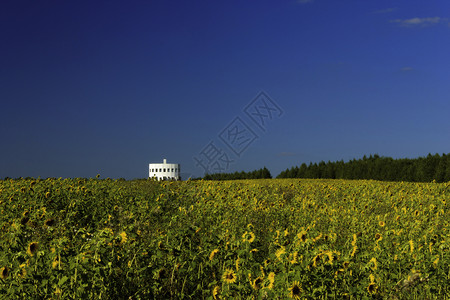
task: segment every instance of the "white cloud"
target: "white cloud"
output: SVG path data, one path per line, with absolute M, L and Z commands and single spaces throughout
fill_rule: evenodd
M 390 13 L 395 11 L 398 9 L 395 7 L 391 8 L 388 8 L 375 11 L 373 13 L 379 14 Z
M 442 21 L 447 20 L 439 17 L 419 18 L 417 16 L 416 18 L 406 19 L 398 19 L 392 20 L 389 22 L 398 24 L 401 26 L 405 27 L 422 26 L 434 25 L 439 23 Z

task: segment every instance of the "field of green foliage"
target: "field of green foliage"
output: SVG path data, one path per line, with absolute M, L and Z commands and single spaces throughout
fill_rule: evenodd
M 157 182 L 144 180 L 126 181 L 92 179 L 0 180 L 0 299 L 287 299 L 450 299 L 450 242 L 449 221 L 450 183 L 418 183 L 336 180 L 276 179 L 266 180 Z

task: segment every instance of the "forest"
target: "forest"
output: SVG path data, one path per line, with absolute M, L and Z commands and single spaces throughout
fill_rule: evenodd
M 294 166 L 281 172 L 276 178 L 297 178 L 320 179 L 349 179 L 389 181 L 426 182 L 436 181 L 437 182 L 446 182 L 450 181 L 450 152 L 449 154 L 435 155 L 429 154 L 425 157 L 394 159 L 390 157 L 380 156 L 377 154 L 367 156 L 365 155 L 360 159 L 353 159 L 346 162 L 342 160 L 333 162 L 330 161 L 326 162 L 322 161 L 318 163 L 303 163 L 299 166 Z M 202 178 L 196 179 L 211 180 L 229 180 L 252 179 L 265 179 L 272 178 L 270 171 L 265 167 L 260 169 L 248 172 L 221 173 L 207 174 Z
M 307 164 L 303 163 L 299 166 L 289 168 L 279 174 L 276 178 L 314 178 L 318 179 L 322 178 L 327 179 L 370 179 L 384 181 L 430 182 L 434 180 L 437 182 L 446 182 L 450 181 L 450 154 L 435 155 L 429 154 L 425 157 L 421 157 L 412 159 L 406 158 L 398 159 L 394 159 L 390 157 L 383 157 L 376 154 L 375 155 L 365 156 L 361 159 L 353 159 L 347 162 L 342 161 L 311 163 Z
M 250 179 L 268 179 L 272 178 L 270 171 L 265 167 L 264 168 L 257 170 L 255 170 L 250 172 L 240 171 L 242 172 L 226 173 L 221 173 L 207 174 L 201 179 L 206 180 L 229 180 Z

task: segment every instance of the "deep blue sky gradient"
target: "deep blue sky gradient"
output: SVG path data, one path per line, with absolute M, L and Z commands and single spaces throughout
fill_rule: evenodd
M 398 158 L 450 152 L 450 1 L 389 0 L 239 1 L 35 1 L 8 0 L 0 3 L 0 177 L 93 177 L 99 172 L 103 178 L 142 178 L 148 175 L 148 163 L 159 162 L 164 158 L 182 165 L 184 175 L 200 176 L 203 172 L 192 159 L 211 141 L 219 141 L 218 134 L 238 115 L 246 121 L 243 109 L 263 89 L 283 110 L 283 115 L 267 123 L 266 131 L 255 130 L 259 137 L 226 171 L 248 171 L 267 166 L 275 177 L 281 170 L 303 163 L 358 158 L 372 153 Z

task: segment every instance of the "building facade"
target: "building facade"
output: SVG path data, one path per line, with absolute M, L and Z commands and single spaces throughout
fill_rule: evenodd
M 181 180 L 180 175 L 180 164 L 167 163 L 167 159 L 163 159 L 163 163 L 157 163 L 149 164 L 149 178 L 153 178 L 157 180 Z

